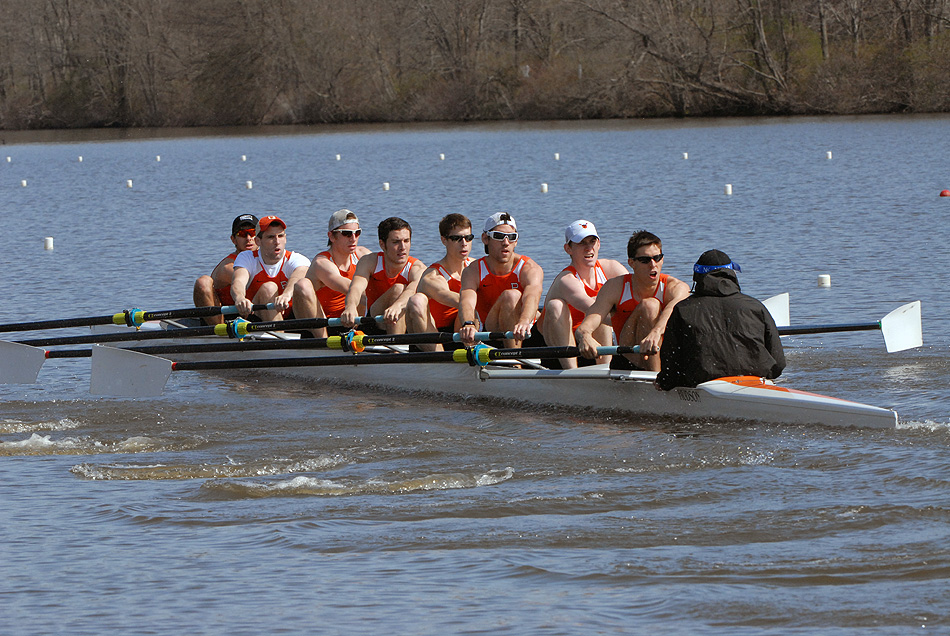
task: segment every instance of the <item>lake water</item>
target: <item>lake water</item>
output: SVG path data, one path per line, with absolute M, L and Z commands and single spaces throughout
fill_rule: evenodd
M 947 632 L 950 627 L 950 378 L 947 285 L 950 199 L 937 197 L 950 183 L 946 159 L 950 117 L 348 127 L 204 134 L 186 131 L 115 140 L 116 133 L 6 135 L 0 150 L 0 204 L 10 239 L 0 258 L 4 278 L 0 323 L 185 307 L 194 281 L 229 251 L 229 222 L 237 213 L 275 211 L 290 225 L 288 247 L 312 256 L 323 248 L 327 216 L 342 206 L 358 211 L 372 248 L 375 223 L 394 214 L 413 223 L 413 254 L 428 262 L 438 258 L 437 220 L 450 211 L 466 213 L 478 226 L 491 211 L 511 210 L 523 235 L 518 250 L 540 261 L 549 283 L 565 263 L 562 228 L 578 217 L 595 221 L 603 239 L 601 257 L 623 259 L 631 231 L 646 227 L 664 238 L 665 271 L 686 281 L 700 252 L 719 247 L 742 265 L 742 290 L 761 298 L 789 291 L 793 324 L 868 322 L 911 300 L 923 301 L 925 347 L 887 355 L 879 332 L 789 338 L 784 384 L 897 409 L 903 424 L 895 432 L 747 424 L 688 425 L 651 418 L 606 420 L 581 413 L 529 412 L 318 386 L 301 386 L 255 374 L 174 373 L 161 399 L 95 399 L 88 394 L 89 360 L 49 360 L 37 385 L 0 387 L 0 632 L 6 634 L 527 633 L 812 634 Z M 817 288 L 818 274 L 831 275 L 831 288 Z

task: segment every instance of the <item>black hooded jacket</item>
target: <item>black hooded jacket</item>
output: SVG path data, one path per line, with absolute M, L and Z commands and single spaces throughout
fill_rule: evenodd
M 774 378 L 780 375 L 786 364 L 783 350 L 775 323 L 766 307 L 756 299 L 741 293 L 736 274 L 732 269 L 721 268 L 696 277 L 696 285 L 691 295 L 676 305 L 667 324 L 660 353 L 661 369 L 657 377 L 657 386 L 664 390 L 680 387 L 693 387 L 703 382 L 721 377 L 745 375 Z

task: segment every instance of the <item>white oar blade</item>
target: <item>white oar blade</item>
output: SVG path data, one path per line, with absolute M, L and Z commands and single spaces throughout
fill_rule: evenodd
M 895 309 L 881 320 L 881 328 L 884 338 L 887 352 L 895 352 L 922 346 L 921 301 L 915 301 Z
M 151 355 L 95 344 L 92 348 L 92 369 L 90 385 L 90 394 L 123 397 L 149 397 L 161 395 L 172 369 L 171 361 Z
M 0 341 L 0 384 L 32 384 L 37 382 L 38 373 L 46 358 L 45 350 L 27 345 L 4 341 Z
M 770 312 L 777 327 L 785 327 L 790 326 L 789 293 L 786 292 L 769 298 L 762 302 Z

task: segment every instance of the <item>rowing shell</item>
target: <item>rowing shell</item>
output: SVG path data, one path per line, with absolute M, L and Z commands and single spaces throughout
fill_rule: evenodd
M 611 370 L 605 365 L 566 370 L 523 368 L 491 363 L 483 367 L 446 363 L 404 363 L 383 365 L 285 366 L 257 370 L 305 381 L 415 393 L 533 407 L 552 407 L 601 411 L 693 422 L 740 421 L 798 425 L 815 424 L 837 427 L 895 428 L 899 419 L 895 411 L 837 398 L 795 390 L 755 377 L 724 378 L 704 383 L 696 387 L 659 391 L 653 385 L 655 372 Z M 98 345 L 92 351 L 92 392 L 99 395 L 159 395 L 172 369 L 171 361 L 150 355 Z M 293 354 L 273 351 L 236 353 L 241 359 L 301 356 L 300 352 Z M 400 356 L 388 348 L 369 348 L 358 356 Z M 338 352 L 306 351 L 305 357 L 339 356 Z M 182 355 L 181 360 L 201 360 L 201 355 Z M 524 367 L 539 362 L 526 360 Z M 109 372 L 97 373 L 97 367 Z

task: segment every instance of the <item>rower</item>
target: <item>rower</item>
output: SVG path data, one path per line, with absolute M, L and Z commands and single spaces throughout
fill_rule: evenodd
M 331 215 L 328 225 L 328 249 L 317 254 L 312 261 L 306 277 L 295 286 L 293 301 L 295 318 L 337 318 L 344 312 L 346 295 L 354 275 L 359 259 L 371 251 L 365 247 L 358 245 L 361 230 L 358 215 L 347 209 L 341 209 Z M 311 330 L 315 338 L 327 337 L 327 328 Z M 365 296 L 357 308 L 365 312 Z
M 721 377 L 740 376 L 755 376 L 771 379 L 780 376 L 786 364 L 779 333 L 770 312 L 760 301 L 741 293 L 736 274 L 742 269 L 720 250 L 709 250 L 701 255 L 694 267 L 694 288 L 690 296 L 676 305 L 671 314 L 660 353 L 662 368 L 655 381 L 656 388 L 667 390 L 677 387 L 694 387 L 701 383 Z
M 410 297 L 407 307 L 406 324 L 408 333 L 439 332 L 450 333 L 457 332 L 460 326 L 458 319 L 459 294 L 461 287 L 461 272 L 474 260 L 469 256 L 474 239 L 471 221 L 463 214 L 453 213 L 445 216 L 439 223 L 440 239 L 445 248 L 445 255 L 423 272 L 417 288 L 417 293 Z M 442 350 L 442 344 L 419 344 L 419 349 L 431 351 Z
M 600 240 L 594 224 L 582 219 L 572 223 L 566 228 L 564 249 L 571 259 L 571 263 L 559 273 L 548 290 L 538 326 L 546 344 L 553 346 L 575 346 L 574 328 L 580 325 L 602 286 L 610 279 L 627 274 L 627 270 L 620 262 L 610 259 L 599 259 Z M 612 336 L 609 325 L 603 323 L 593 331 L 593 338 L 599 345 L 606 346 L 612 345 Z M 577 368 L 577 358 L 564 358 L 559 360 L 562 368 Z M 598 358 L 597 363 L 609 362 L 609 356 Z
M 627 243 L 628 263 L 633 268 L 633 273 L 610 279 L 604 284 L 580 325 L 575 330 L 575 339 L 584 357 L 594 358 L 599 342 L 592 335 L 609 318 L 619 345 L 628 346 L 639 345 L 642 355 L 614 356 L 610 363 L 613 368 L 629 369 L 634 368 L 656 371 L 660 369 L 660 360 L 655 354 L 659 352 L 665 328 L 673 307 L 690 293 L 686 283 L 661 272 L 663 263 L 662 243 L 657 236 L 644 230 L 634 233 Z
M 487 255 L 474 262 L 462 272 L 459 311 L 461 341 L 468 346 L 474 345 L 474 336 L 479 327 L 486 331 L 513 331 L 515 337 L 504 341 L 506 347 L 520 347 L 523 340 L 527 339 L 537 318 L 543 282 L 543 270 L 534 260 L 514 252 L 519 236 L 515 220 L 508 212 L 499 212 L 492 215 L 485 221 L 481 238 Z
M 260 311 L 258 318 L 267 322 L 292 317 L 292 298 L 295 284 L 305 277 L 311 260 L 301 254 L 286 250 L 286 223 L 276 216 L 268 214 L 257 222 L 255 241 L 257 249 L 240 253 L 235 259 L 232 286 L 234 303 L 242 317 L 247 318 L 251 315 L 252 305 L 274 303 L 274 310 Z
M 255 228 L 259 218 L 251 214 L 242 214 L 233 219 L 230 239 L 234 247 L 234 251 L 222 259 L 214 268 L 211 275 L 202 275 L 195 282 L 193 293 L 195 307 L 234 305 L 234 301 L 231 292 L 231 286 L 233 275 L 233 264 L 237 255 L 244 251 L 253 249 L 255 245 Z M 220 324 L 225 319 L 220 315 L 203 318 L 207 324 Z
M 368 253 L 359 259 L 350 285 L 345 298 L 345 307 L 340 316 L 341 323 L 348 328 L 356 327 L 361 315 L 360 304 L 364 294 L 369 316 L 382 316 L 384 320 L 381 329 L 390 334 L 405 333 L 406 328 L 405 317 L 408 300 L 414 294 L 425 267 L 421 261 L 409 255 L 411 243 L 411 228 L 408 222 L 398 217 L 390 217 L 379 223 L 378 230 L 380 252 Z

